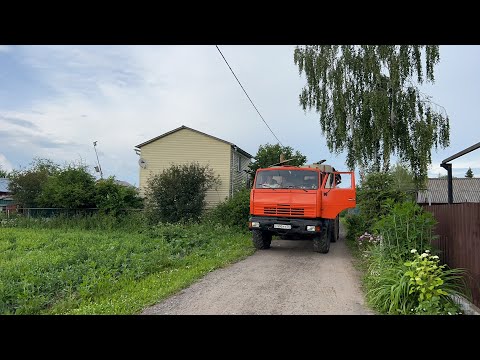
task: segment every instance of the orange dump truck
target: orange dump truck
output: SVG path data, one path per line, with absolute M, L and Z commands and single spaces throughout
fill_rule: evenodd
M 324 253 L 328 253 L 331 242 L 338 240 L 339 215 L 342 210 L 356 207 L 355 172 L 337 172 L 331 165 L 313 164 L 300 167 L 285 165 L 258 169 L 250 196 L 250 211 L 249 228 L 252 232 L 253 245 L 258 249 L 269 249 L 273 235 L 279 235 L 281 239 L 313 239 L 313 251 Z

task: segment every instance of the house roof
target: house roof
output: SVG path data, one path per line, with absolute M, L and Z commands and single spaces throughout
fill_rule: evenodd
M 6 178 L 0 178 L 0 192 L 6 193 L 10 193 L 8 186 L 10 182 L 10 180 Z
M 480 178 L 452 178 L 453 203 L 474 202 L 480 202 Z M 427 188 L 423 190 L 418 191 L 417 196 L 417 203 L 448 203 L 448 179 L 444 178 L 440 179 L 436 178 L 429 178 L 427 182 Z
M 183 129 L 187 129 L 198 133 L 208 137 L 212 138 L 230 145 L 235 148 L 238 152 L 250 158 L 254 157 L 234 144 L 225 140 L 221 139 L 205 133 L 199 131 L 183 125 L 180 127 L 165 133 L 161 135 L 151 139 L 138 145 L 136 145 L 136 148 L 140 148 L 159 139 L 167 136 L 178 131 Z
M 114 181 L 117 185 L 121 185 L 127 187 L 135 187 L 135 186 L 131 184 L 126 181 L 118 180 L 115 179 Z

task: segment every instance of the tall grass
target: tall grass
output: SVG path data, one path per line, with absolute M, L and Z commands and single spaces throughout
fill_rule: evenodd
M 152 227 L 145 226 L 141 217 L 134 215 L 120 219 L 96 215 L 82 218 L 55 218 L 45 221 L 38 221 L 30 219 L 19 219 L 9 227 L 4 224 L 0 231 L 0 314 L 101 313 L 134 313 L 189 284 L 207 272 L 251 254 L 254 250 L 247 236 L 230 227 L 207 224 L 162 224 Z
M 90 213 L 71 215 L 61 214 L 49 217 L 28 217 L 21 215 L 12 216 L 8 218 L 0 218 L 0 227 L 5 227 L 10 228 L 14 227 L 19 228 L 40 229 L 66 229 L 89 230 L 121 230 L 133 232 L 143 231 L 149 227 L 141 211 L 131 211 L 127 213 L 115 216 L 101 213 Z

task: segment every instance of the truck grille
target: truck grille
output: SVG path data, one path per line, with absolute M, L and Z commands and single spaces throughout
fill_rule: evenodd
M 304 216 L 304 208 L 294 208 L 287 206 L 279 206 L 275 207 L 264 207 L 264 214 L 267 215 L 279 215 L 298 216 Z

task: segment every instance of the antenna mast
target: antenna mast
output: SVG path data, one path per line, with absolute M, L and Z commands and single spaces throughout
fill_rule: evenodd
M 103 179 L 103 175 L 101 167 L 99 160 L 98 155 L 96 148 L 97 141 L 94 141 L 93 143 L 97 159 L 98 167 L 95 167 L 95 170 L 98 172 L 100 172 L 101 179 Z

